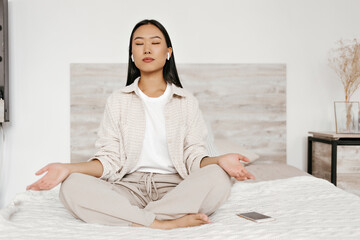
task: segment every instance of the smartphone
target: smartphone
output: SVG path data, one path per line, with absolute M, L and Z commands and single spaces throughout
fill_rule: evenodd
M 275 220 L 275 218 L 255 212 L 248 212 L 246 213 L 242 213 L 236 214 L 237 216 L 242 217 L 244 218 L 258 223 L 271 221 Z

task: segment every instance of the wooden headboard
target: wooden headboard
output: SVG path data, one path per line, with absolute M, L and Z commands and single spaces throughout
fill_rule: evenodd
M 286 163 L 286 65 L 282 64 L 177 64 L 178 73 L 183 87 L 193 93 L 199 101 L 205 120 L 209 122 L 215 139 L 228 139 L 260 155 L 259 162 L 273 162 Z M 127 64 L 85 64 L 75 63 L 70 65 L 71 71 L 71 162 L 80 162 L 85 161 L 95 154 L 96 150 L 94 145 L 97 138 L 96 134 L 103 114 L 106 99 L 113 91 L 126 85 L 127 69 Z

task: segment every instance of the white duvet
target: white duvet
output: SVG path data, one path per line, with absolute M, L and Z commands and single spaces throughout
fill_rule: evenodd
M 59 186 L 49 191 L 29 191 L 17 194 L 12 203 L 0 210 L 0 239 L 360 239 L 360 197 L 342 190 L 336 187 L 327 181 L 310 176 L 300 176 L 291 178 L 260 182 L 238 182 L 234 184 L 231 195 L 228 200 L 217 212 L 210 216 L 212 223 L 196 227 L 167 230 L 117 226 L 109 226 L 85 223 L 72 217 L 63 206 L 58 197 Z M 256 211 L 274 217 L 275 221 L 263 223 L 256 223 L 239 217 L 234 214 L 249 211 Z

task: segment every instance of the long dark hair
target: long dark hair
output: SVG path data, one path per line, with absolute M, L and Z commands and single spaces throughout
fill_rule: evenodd
M 164 26 L 157 21 L 152 19 L 151 20 L 147 19 L 145 19 L 136 24 L 133 30 L 132 31 L 130 38 L 129 50 L 128 65 L 128 70 L 127 81 L 126 86 L 127 86 L 133 83 L 136 78 L 140 76 L 140 71 L 136 66 L 134 62 L 133 63 L 131 59 L 132 49 L 132 41 L 133 35 L 137 28 L 138 28 L 143 25 L 150 24 L 151 24 L 157 27 L 163 34 L 166 40 L 167 47 L 172 47 L 171 41 L 169 36 Z M 163 68 L 163 76 L 166 82 L 172 83 L 179 87 L 183 88 L 182 87 L 177 71 L 175 62 L 174 51 L 172 51 L 172 54 L 169 60 L 166 60 L 166 62 Z

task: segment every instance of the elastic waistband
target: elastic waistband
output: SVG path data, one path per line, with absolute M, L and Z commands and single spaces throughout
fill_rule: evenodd
M 183 180 L 179 174 L 177 173 L 167 174 L 151 172 L 145 172 L 135 171 L 135 172 L 128 174 L 127 174 L 121 179 L 124 181 L 129 181 L 134 182 L 145 181 L 146 177 L 151 175 L 151 178 L 154 179 L 155 182 L 173 182 L 177 183 L 182 181 Z

